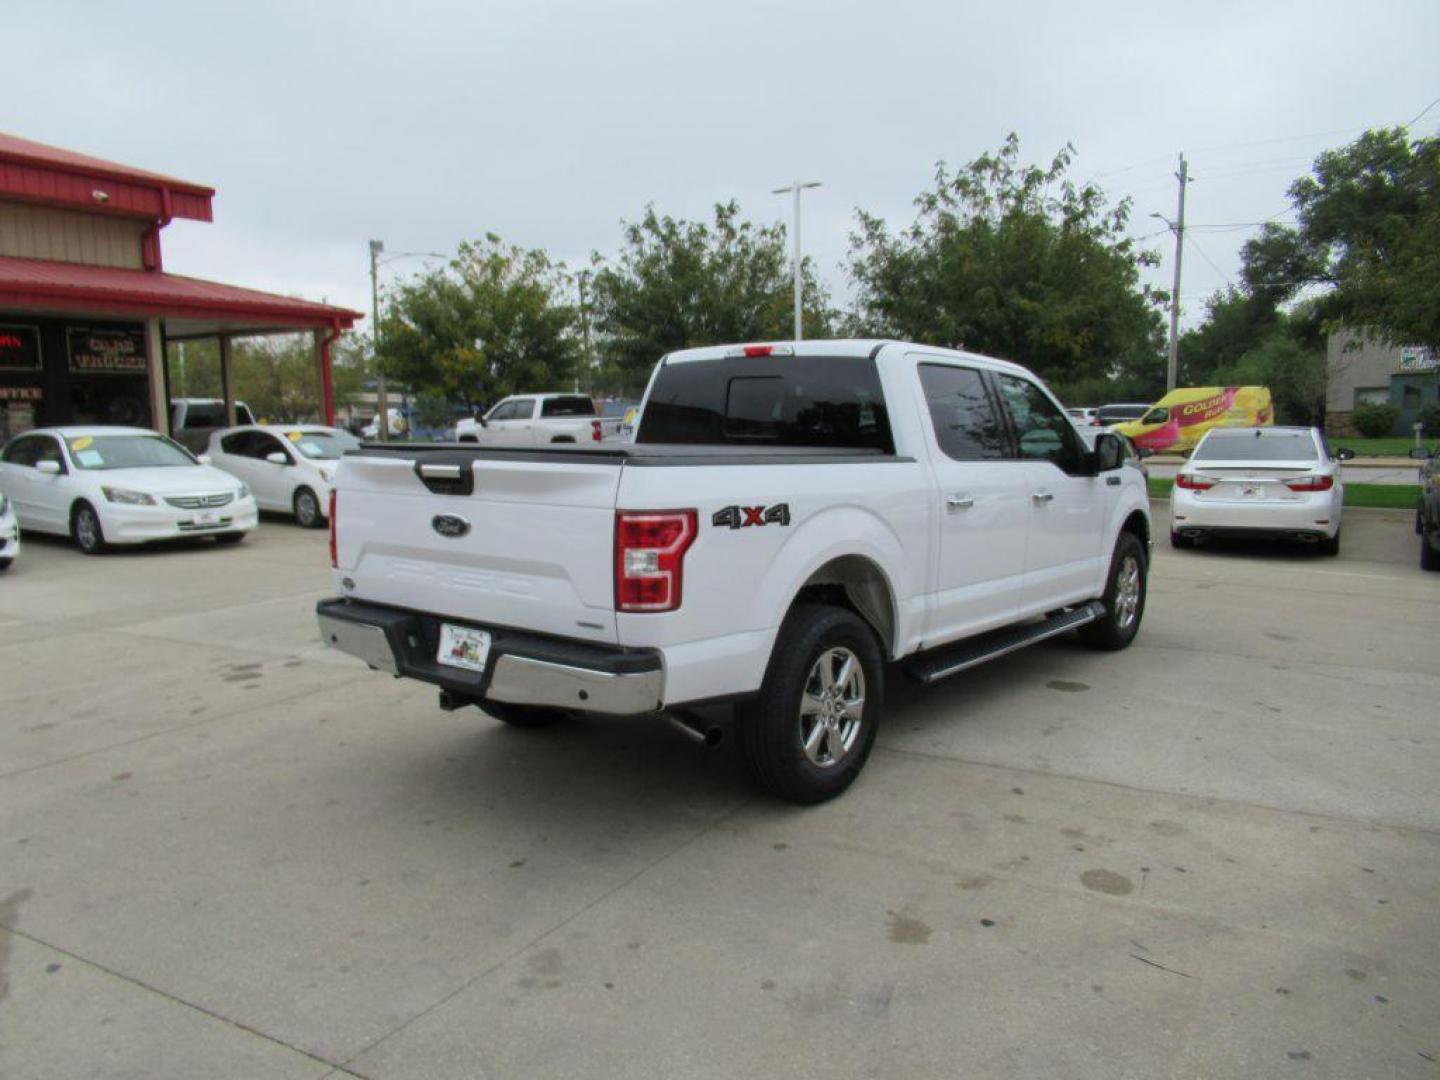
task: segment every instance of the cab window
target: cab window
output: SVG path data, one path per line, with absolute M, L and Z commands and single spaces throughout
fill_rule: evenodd
M 1068 472 L 1074 472 L 1080 462 L 1083 451 L 1073 424 L 1039 387 L 1027 380 L 1004 374 L 997 374 L 996 379 L 1003 399 L 1011 416 L 1021 459 L 1049 461 Z
M 1168 422 L 1169 418 L 1169 412 L 1168 408 L 1162 407 L 1157 407 L 1149 412 L 1142 418 L 1141 422 L 1145 424 L 1162 424 Z
M 938 446 L 948 457 L 960 461 L 1000 460 L 1010 456 L 1009 440 L 1002 419 L 986 389 L 983 377 L 978 370 L 948 365 L 926 363 L 918 368 Z

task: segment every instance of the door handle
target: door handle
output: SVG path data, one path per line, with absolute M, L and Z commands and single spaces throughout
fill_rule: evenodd
M 952 494 L 946 498 L 946 508 L 952 512 L 971 508 L 974 504 L 974 497 L 968 494 Z
M 1053 501 L 1054 497 L 1053 492 L 1044 491 L 1032 492 L 1032 502 L 1036 505 L 1042 505 Z
M 1121 478 L 1117 476 L 1111 476 L 1106 478 L 1106 482 L 1108 486 L 1121 486 Z

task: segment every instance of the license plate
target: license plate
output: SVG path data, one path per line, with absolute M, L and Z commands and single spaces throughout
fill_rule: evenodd
M 436 660 L 445 665 L 483 673 L 491 643 L 490 632 L 446 623 L 441 626 L 440 640 Z
M 196 512 L 194 516 L 194 524 L 199 525 L 213 525 L 218 523 L 220 515 L 216 510 L 202 510 Z

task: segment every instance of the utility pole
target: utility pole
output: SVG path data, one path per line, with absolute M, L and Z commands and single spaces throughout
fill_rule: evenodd
M 585 374 L 584 388 L 587 395 L 594 396 L 594 374 L 591 347 L 589 316 L 586 293 L 589 271 L 581 270 L 577 278 L 579 295 L 583 348 L 583 359 Z
M 802 321 L 802 272 L 800 213 L 801 203 L 800 196 L 802 190 L 822 186 L 822 182 L 808 182 L 802 183 L 797 179 L 790 186 L 772 190 L 773 194 L 793 193 L 794 209 L 793 303 L 794 307 L 794 340 L 798 342 L 803 338 Z
M 371 239 L 369 243 L 370 259 L 370 272 L 372 280 L 372 344 L 376 363 L 377 421 L 377 432 L 379 441 L 388 441 L 388 410 L 385 378 L 379 361 L 380 329 L 378 301 L 378 257 L 384 250 L 384 242 Z
M 1179 170 L 1176 175 L 1179 182 L 1177 218 L 1173 223 L 1159 215 L 1153 215 L 1165 221 L 1175 235 L 1175 263 L 1170 315 L 1167 372 L 1167 392 L 1175 389 L 1178 377 L 1178 320 L 1183 254 L 1186 188 L 1188 183 L 1188 165 L 1182 151 L 1179 157 Z

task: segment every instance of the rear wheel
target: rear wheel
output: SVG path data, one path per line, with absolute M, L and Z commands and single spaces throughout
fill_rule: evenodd
M 1440 530 L 1430 530 L 1426 529 L 1421 532 L 1421 549 L 1420 562 L 1421 568 L 1427 571 L 1440 571 Z
M 849 787 L 864 765 L 876 738 L 883 695 L 883 657 L 871 627 L 848 609 L 821 604 L 798 604 L 782 623 L 759 696 L 741 707 L 736 730 L 746 764 L 759 785 L 774 796 L 797 804 L 814 804 L 835 797 Z
M 1117 540 L 1107 581 L 1106 591 L 1101 599 L 1107 612 L 1100 619 L 1081 628 L 1078 632 L 1081 641 L 1092 647 L 1107 650 L 1117 650 L 1127 647 L 1137 634 L 1143 614 L 1147 592 L 1147 565 L 1144 546 L 1134 533 L 1122 532 Z
M 483 701 L 478 704 L 482 710 L 494 718 L 512 726 L 521 727 L 542 727 L 554 724 L 565 718 L 567 714 L 562 710 L 551 708 L 487 701 Z
M 1340 533 L 1338 530 L 1332 537 L 1323 537 L 1317 545 L 1319 553 L 1323 556 L 1337 556 L 1340 549 Z
M 1192 537 L 1187 537 L 1178 532 L 1172 530 L 1170 533 L 1170 543 L 1173 548 L 1178 549 L 1189 549 L 1195 547 L 1195 541 Z
M 7 570 L 11 565 L 13 561 L 13 557 L 7 557 L 5 558 L 0 558 L 0 572 Z
M 318 498 L 314 491 L 307 487 L 301 487 L 296 492 L 293 499 L 293 508 L 295 519 L 300 526 L 306 528 L 313 528 L 321 523 L 321 511 Z
M 98 555 L 104 553 L 108 546 L 104 538 L 101 522 L 95 509 L 87 502 L 82 501 L 76 505 L 72 512 L 71 531 L 72 539 L 85 555 Z

